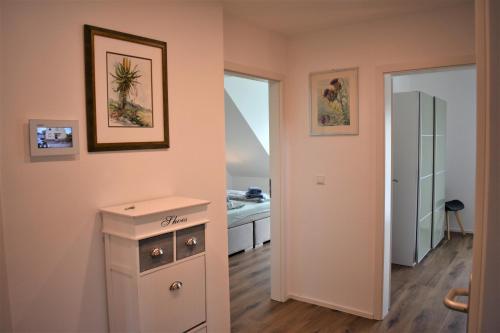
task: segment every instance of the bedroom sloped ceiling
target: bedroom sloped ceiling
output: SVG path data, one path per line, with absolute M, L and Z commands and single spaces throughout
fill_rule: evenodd
M 227 170 L 232 177 L 258 177 L 267 178 L 269 174 L 269 155 L 266 151 L 254 132 L 227 91 L 225 89 L 224 97 L 226 129 L 226 152 Z
M 236 105 L 239 111 L 250 127 L 265 150 L 269 155 L 269 84 L 267 80 L 251 79 L 226 73 L 224 77 L 224 88 Z

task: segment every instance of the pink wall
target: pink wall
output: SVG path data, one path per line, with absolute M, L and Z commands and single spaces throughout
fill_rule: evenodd
M 5 144 L 2 159 L 5 243 L 13 326 L 16 331 L 81 331 L 102 332 L 107 330 L 103 239 L 98 207 L 174 194 L 198 197 L 212 201 L 209 210 L 210 222 L 207 232 L 208 319 L 211 332 L 229 331 L 229 307 L 225 191 L 223 87 L 223 42 L 222 9 L 215 5 L 194 5 L 150 3 L 146 5 L 126 2 L 7 2 L 5 6 L 2 79 L 10 83 L 5 86 L 1 126 Z M 171 149 L 158 151 L 132 151 L 88 154 L 86 150 L 83 45 L 83 27 L 85 23 L 158 39 L 168 42 L 168 66 L 170 133 Z M 81 153 L 75 160 L 32 162 L 28 159 L 27 122 L 29 118 L 78 119 L 80 123 Z
M 3 142 L 2 137 L 2 129 L 0 125 L 0 332 L 7 332 L 11 330 L 11 328 L 9 298 L 9 293 L 5 260 L 5 253 L 4 238 L 3 225 L 2 192 L 2 165 L 1 167 Z M 3 41 L 1 32 L 3 28 L 3 3 L 0 1 L 0 64 L 4 63 L 3 62 L 2 52 L 3 48 Z M 3 99 L 0 93 L 0 124 L 5 123 L 2 116 L 3 104 Z M 3 91 L 3 76 L 0 76 L 0 91 Z
M 431 61 L 437 58 L 474 55 L 474 11 L 472 5 L 439 12 L 431 12 L 342 27 L 304 35 L 290 41 L 287 78 L 288 82 L 285 93 L 285 121 L 288 149 L 287 217 L 288 229 L 288 277 L 289 293 L 293 296 L 318 302 L 370 317 L 374 311 L 374 259 L 376 222 L 377 214 L 376 207 L 377 199 L 375 162 L 376 158 L 377 122 L 375 110 L 376 96 L 375 68 L 383 65 Z M 359 136 L 317 137 L 309 136 L 308 76 L 311 72 L 350 67 L 359 67 Z M 315 185 L 315 175 L 326 175 L 326 186 Z
M 287 39 L 279 34 L 262 29 L 248 24 L 237 18 L 224 14 L 224 60 L 230 62 L 285 75 L 287 70 Z

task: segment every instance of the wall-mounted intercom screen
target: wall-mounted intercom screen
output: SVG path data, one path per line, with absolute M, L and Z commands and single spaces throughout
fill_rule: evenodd
M 37 127 L 37 144 L 38 148 L 69 148 L 73 147 L 73 129 L 70 127 Z
M 52 120 L 38 120 L 34 119 L 29 121 L 30 133 L 30 148 L 32 156 L 69 155 L 76 154 L 78 153 L 78 121 Z

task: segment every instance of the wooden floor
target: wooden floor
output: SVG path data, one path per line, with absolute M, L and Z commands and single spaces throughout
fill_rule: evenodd
M 451 287 L 467 287 L 471 269 L 472 247 L 472 237 L 453 233 L 451 241 L 445 242 L 429 254 L 416 268 L 408 268 L 401 266 L 393 266 L 392 270 L 391 311 L 383 321 L 376 321 L 293 300 L 282 303 L 270 300 L 270 244 L 244 253 L 234 255 L 229 258 L 231 303 L 231 324 L 233 332 L 396 332 L 451 332 L 455 333 L 466 332 L 466 315 L 446 309 L 442 303 L 442 299 Z

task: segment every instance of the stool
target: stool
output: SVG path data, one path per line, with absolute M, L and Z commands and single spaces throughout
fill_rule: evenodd
M 449 241 L 451 239 L 450 234 L 450 229 L 449 216 L 448 212 L 455 212 L 456 219 L 459 226 L 463 235 L 465 236 L 465 233 L 463 225 L 460 218 L 459 211 L 464 209 L 465 207 L 463 203 L 459 200 L 450 200 L 452 201 L 447 201 L 445 204 L 446 217 L 447 223 L 447 236 Z

